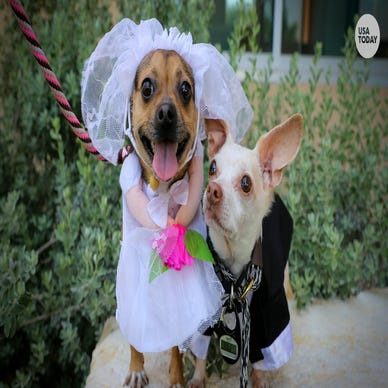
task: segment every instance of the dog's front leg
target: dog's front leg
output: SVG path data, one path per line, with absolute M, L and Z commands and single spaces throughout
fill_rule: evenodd
M 171 352 L 170 371 L 170 387 L 173 388 L 179 388 L 184 387 L 185 381 L 184 382 L 183 367 L 182 355 L 179 351 L 178 347 L 173 347 Z
M 196 357 L 195 370 L 192 379 L 189 381 L 188 386 L 190 388 L 205 388 L 206 368 L 206 360 L 211 338 L 212 329 L 208 329 L 206 333 L 197 337 L 191 345 L 191 350 Z
M 130 348 L 131 352 L 130 369 L 128 374 L 123 385 L 131 388 L 135 388 L 144 387 L 148 384 L 148 378 L 144 370 L 144 358 L 143 354 L 139 352 L 131 345 Z
M 189 382 L 187 386 L 189 388 L 205 388 L 206 365 L 206 359 L 204 359 L 196 358 L 195 369 L 192 379 Z
M 265 372 L 261 370 L 252 368 L 252 372 L 251 376 L 252 382 L 252 388 L 269 388 L 269 386 L 270 386 L 266 376 Z

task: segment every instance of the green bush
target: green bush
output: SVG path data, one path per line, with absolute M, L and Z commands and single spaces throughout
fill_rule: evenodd
M 91 354 L 106 319 L 115 313 L 115 277 L 120 245 L 121 225 L 121 194 L 118 182 L 119 169 L 102 163 L 89 156 L 75 139 L 59 110 L 20 31 L 6 2 L 2 2 L 0 11 L 8 21 L 1 30 L 0 131 L 0 151 L 3 156 L 0 166 L 0 285 L 0 386 L 81 386 L 89 370 Z M 100 1 L 74 0 L 25 2 L 26 9 L 43 48 L 76 114 L 80 117 L 80 80 L 84 61 L 91 53 L 100 37 L 119 19 L 126 16 L 138 22 L 141 18 L 156 17 L 169 25 L 177 25 L 191 31 L 196 40 L 207 40 L 207 26 L 213 5 L 212 1 L 187 1 L 174 8 L 175 1 Z

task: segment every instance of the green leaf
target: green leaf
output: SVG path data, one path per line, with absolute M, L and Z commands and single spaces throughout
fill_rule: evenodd
M 197 259 L 207 261 L 214 264 L 214 260 L 206 242 L 202 235 L 198 232 L 194 230 L 187 230 L 185 234 L 184 239 L 185 245 L 187 250 L 191 256 Z
M 150 283 L 158 276 L 168 270 L 168 267 L 163 265 L 162 259 L 161 259 L 159 255 L 156 251 L 152 250 L 151 256 L 150 259 L 150 263 L 149 268 L 150 266 L 149 283 Z

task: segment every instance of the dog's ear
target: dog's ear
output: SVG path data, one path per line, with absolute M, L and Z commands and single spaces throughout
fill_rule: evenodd
M 228 124 L 224 121 L 220 119 L 205 119 L 205 124 L 206 132 L 208 140 L 208 154 L 210 159 L 212 159 L 219 149 L 224 145 L 227 140 L 229 136 L 229 128 Z
M 273 188 L 279 184 L 281 180 L 283 171 L 286 166 L 292 163 L 298 152 L 301 144 L 303 125 L 303 117 L 299 114 L 295 114 L 283 123 L 277 126 L 261 137 L 256 145 L 256 149 L 259 155 L 259 159 L 263 174 L 264 183 L 270 187 Z

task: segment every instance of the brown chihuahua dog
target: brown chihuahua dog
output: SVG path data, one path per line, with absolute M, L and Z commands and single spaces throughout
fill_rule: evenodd
M 153 190 L 157 190 L 159 186 L 168 186 L 185 175 L 196 161 L 190 158 L 189 154 L 195 146 L 198 116 L 198 112 L 194 101 L 194 77 L 190 67 L 183 58 L 174 51 L 158 49 L 149 53 L 141 62 L 137 70 L 134 82 L 134 87 L 130 102 L 130 110 L 133 140 L 142 168 L 142 179 L 149 184 Z M 142 387 L 148 383 L 148 379 L 144 371 L 144 355 L 131 346 L 130 370 L 124 384 L 133 387 Z M 175 387 L 184 386 L 182 359 L 178 346 L 172 349 L 170 368 L 170 386 Z M 200 198 L 202 190 L 202 181 L 200 178 L 196 189 Z M 175 222 L 184 224 L 181 219 Z M 187 204 L 190 206 L 190 196 Z

